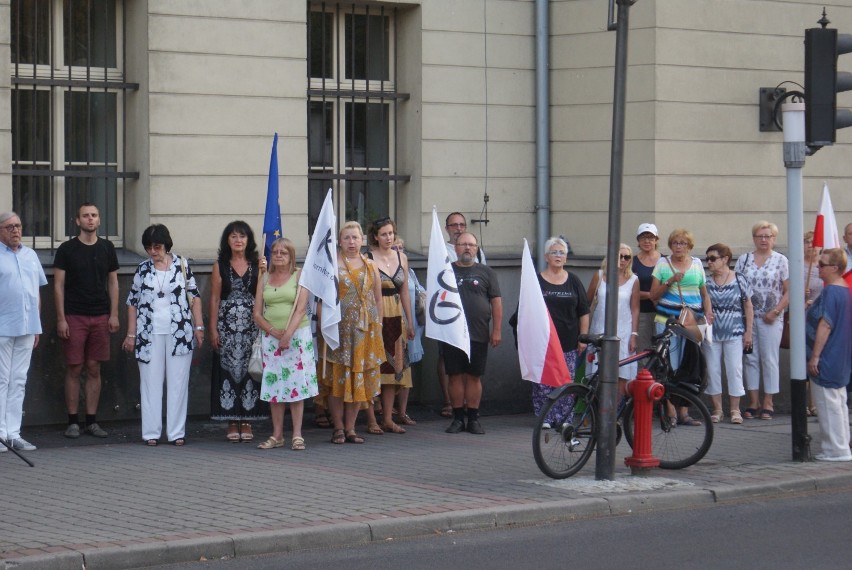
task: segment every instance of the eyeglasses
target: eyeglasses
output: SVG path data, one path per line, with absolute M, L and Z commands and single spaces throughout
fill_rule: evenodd
M 390 249 L 401 252 L 404 251 L 404 246 L 400 245 L 394 245 L 390 247 L 392 248 Z
M 461 247 L 464 248 L 474 248 L 478 247 L 478 245 L 474 243 L 457 243 L 456 245 Z
M 557 250 L 547 251 L 547 255 L 556 256 L 562 257 L 567 255 L 566 251 Z
M 710 256 L 708 255 L 705 259 L 707 263 L 713 263 L 722 258 L 718 256 Z
M 466 223 L 450 223 L 452 224 L 447 224 L 447 228 L 464 228 L 466 227 Z
M 658 238 L 652 234 L 643 234 L 637 237 L 638 242 L 639 241 L 656 241 Z
M 162 244 L 151 244 L 144 249 L 146 249 L 152 251 L 160 251 L 165 249 L 165 246 Z
M 753 235 L 754 239 L 765 240 L 771 239 L 775 237 L 774 236 L 770 234 L 771 235 Z
M 681 246 L 681 247 L 685 246 L 689 246 L 689 242 L 683 241 L 674 241 L 670 244 L 673 246 Z
M 632 255 L 626 254 L 620 254 L 619 256 L 621 260 L 622 260 L 626 261 L 631 259 L 632 257 Z
M 22 229 L 22 224 L 18 223 L 19 224 L 7 224 L 1 228 L 8 232 L 17 231 L 23 230 Z

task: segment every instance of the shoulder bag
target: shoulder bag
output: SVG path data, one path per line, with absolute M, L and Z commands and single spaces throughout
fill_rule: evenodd
M 697 317 L 693 309 L 692 309 L 685 304 L 682 294 L 682 291 L 679 280 L 677 286 L 680 299 L 681 310 L 677 320 L 685 331 L 687 338 L 699 345 L 704 337 L 699 325 L 706 325 L 706 320 L 702 317 Z M 666 257 L 667 262 L 672 270 L 673 274 L 677 273 L 670 259 Z

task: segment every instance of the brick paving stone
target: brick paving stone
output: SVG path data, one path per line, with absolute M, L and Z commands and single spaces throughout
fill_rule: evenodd
M 658 490 L 632 491 L 628 485 L 633 478 L 623 460 L 630 451 L 624 442 L 616 449 L 615 483 L 608 489 L 594 488 L 594 457 L 578 475 L 555 487 L 536 467 L 531 450 L 532 415 L 485 417 L 486 436 L 444 434 L 446 420 L 414 416 L 419 422 L 402 437 L 368 437 L 366 445 L 330 445 L 328 430 L 305 428 L 306 452 L 257 450 L 255 445 L 234 445 L 224 440 L 220 423 L 190 421 L 186 448 L 163 445 L 151 449 L 138 442 L 138 424 L 111 425 L 108 442 L 68 440 L 55 428 L 31 432 L 39 450 L 30 455 L 37 467 L 31 469 L 11 454 L 0 456 L 6 501 L 0 520 L 0 570 L 4 562 L 39 555 L 121 547 L 167 549 L 169 543 L 190 540 L 215 540 L 265 532 L 325 532 L 343 525 L 429 517 L 431 529 L 440 518 L 455 519 L 452 528 L 475 527 L 481 513 L 559 504 L 591 497 L 635 495 L 646 500 L 667 496 L 676 501 L 679 485 L 698 490 L 717 490 L 722 497 L 742 492 L 763 494 L 807 486 L 852 484 L 852 465 L 791 462 L 790 417 L 780 416 L 769 422 L 748 421 L 740 426 L 717 423 L 713 447 L 701 463 L 681 471 L 656 470 L 652 475 L 665 481 Z M 83 512 L 98 523 L 96 530 L 74 523 Z M 807 423 L 813 436 L 819 431 L 817 422 Z M 273 482 L 286 482 L 279 490 Z

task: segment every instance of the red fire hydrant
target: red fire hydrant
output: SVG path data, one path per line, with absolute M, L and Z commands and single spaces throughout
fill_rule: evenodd
M 634 411 L 633 415 L 634 427 L 633 455 L 625 459 L 625 464 L 630 467 L 632 474 L 638 475 L 646 474 L 648 470 L 659 466 L 660 460 L 652 455 L 651 434 L 653 403 L 660 400 L 664 394 L 664 386 L 654 381 L 653 377 L 647 369 L 642 369 L 634 380 L 628 383 L 627 389 L 633 398 Z

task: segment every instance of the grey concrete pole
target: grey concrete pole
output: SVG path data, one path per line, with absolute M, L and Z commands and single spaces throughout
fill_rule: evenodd
M 617 335 L 618 291 L 618 259 L 621 229 L 622 190 L 624 157 L 626 88 L 629 18 L 629 9 L 635 0 L 618 0 L 617 18 L 613 105 L 609 215 L 606 278 L 607 282 L 604 338 L 602 349 L 600 372 L 599 415 L 595 476 L 596 480 L 613 480 L 615 468 L 618 368 L 619 346 L 620 340 Z
M 536 0 L 535 8 L 536 12 L 536 190 L 536 239 L 535 248 L 538 268 L 543 269 L 545 264 L 544 255 L 544 245 L 550 233 L 550 145 L 549 80 L 549 0 Z
M 786 103 L 782 105 L 784 144 L 783 152 L 786 176 L 789 270 L 790 274 L 789 287 L 790 373 L 792 449 L 792 460 L 797 461 L 810 461 L 810 438 L 808 434 L 806 414 L 807 397 L 805 345 L 805 305 L 803 223 L 803 170 L 806 155 L 805 132 L 805 103 Z

